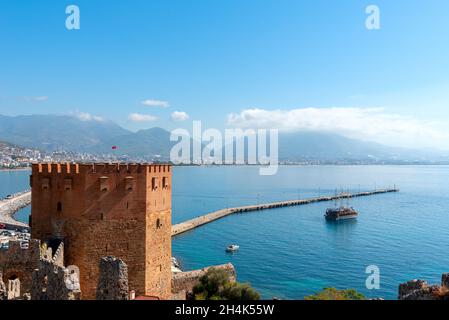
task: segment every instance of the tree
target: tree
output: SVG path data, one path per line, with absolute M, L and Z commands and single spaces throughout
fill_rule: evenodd
M 366 300 L 365 296 L 354 289 L 337 290 L 336 288 L 325 288 L 324 290 L 320 292 L 313 295 L 306 296 L 304 300 Z
M 196 300 L 259 300 L 260 296 L 258 292 L 253 289 L 248 283 L 244 284 L 230 281 L 229 275 L 225 270 L 221 269 L 211 268 L 206 273 L 206 274 L 199 279 L 199 284 L 193 288 L 193 293 Z

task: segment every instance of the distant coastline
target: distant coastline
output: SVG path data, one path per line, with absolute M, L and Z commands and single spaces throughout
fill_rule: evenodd
M 359 163 L 343 162 L 339 163 L 335 162 L 331 162 L 327 163 L 279 163 L 278 166 L 308 166 L 312 167 L 317 166 L 343 166 L 341 167 L 348 166 L 399 166 L 397 167 L 406 166 L 449 166 L 449 162 L 429 163 L 424 162 L 412 163 L 376 163 L 378 162 L 370 163 Z M 257 164 L 176 164 L 178 165 L 171 164 L 175 167 L 247 167 L 259 167 L 263 165 Z M 17 171 L 29 171 L 32 169 L 30 165 L 29 167 L 25 167 L 9 168 L 0 167 L 0 172 Z M 120 163 L 120 161 L 113 161 L 110 163 Z M 97 161 L 100 163 L 108 163 L 103 161 Z M 53 162 L 58 164 L 58 161 Z M 92 161 L 93 164 L 96 161 Z M 168 161 L 163 163 L 169 163 Z M 42 163 L 47 163 L 46 161 Z
M 279 163 L 278 166 L 449 166 L 449 162 L 433 163 L 427 163 L 423 162 L 415 163 L 376 163 L 378 162 L 370 163 L 338 163 L 330 162 L 328 163 Z M 229 166 L 240 167 L 245 166 L 252 167 L 252 166 L 259 167 L 263 165 L 259 164 L 200 164 L 202 165 L 196 164 L 180 164 L 172 166 L 179 167 L 216 167 Z

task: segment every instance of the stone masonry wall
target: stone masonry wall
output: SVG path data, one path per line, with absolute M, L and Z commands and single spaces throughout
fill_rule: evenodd
M 5 300 L 7 300 L 8 294 L 7 296 L 7 291 L 5 283 L 3 281 L 3 276 L 1 270 L 0 273 L 0 301 Z
M 128 273 L 128 268 L 126 264 L 120 259 L 110 256 L 101 259 L 99 266 L 100 271 L 99 282 L 97 287 L 96 300 L 129 300 Z
M 75 268 L 66 268 L 64 265 L 64 245 L 61 241 L 53 254 L 52 249 L 42 250 L 38 268 L 33 271 L 32 278 L 31 299 L 36 300 L 79 300 L 81 297 L 79 278 Z
M 79 300 L 81 296 L 81 292 L 79 286 L 79 279 L 77 274 L 64 267 L 55 264 L 53 261 L 41 260 L 39 269 L 36 269 L 33 273 L 33 281 L 31 293 L 31 300 Z
M 0 250 L 0 273 L 3 274 L 3 282 L 7 285 L 8 280 L 18 278 L 21 284 L 21 292 L 24 293 L 31 292 L 32 272 L 39 266 L 40 254 L 40 241 L 36 240 L 31 240 L 29 243 L 28 248 L 22 247 L 19 241 L 10 241 L 8 250 Z

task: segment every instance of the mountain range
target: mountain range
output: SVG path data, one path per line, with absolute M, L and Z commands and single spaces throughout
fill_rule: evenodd
M 170 132 L 161 128 L 154 128 L 132 132 L 111 121 L 104 121 L 94 120 L 86 121 L 70 115 L 37 115 L 17 116 L 13 117 L 0 115 L 0 140 L 29 148 L 35 148 L 46 151 L 56 151 L 60 150 L 98 154 L 112 153 L 112 147 L 116 145 L 118 154 L 136 157 L 168 159 L 172 147 L 176 142 L 170 142 Z M 376 143 L 352 139 L 334 133 L 324 132 L 312 132 L 283 133 L 279 134 L 279 160 L 287 162 L 316 161 L 344 161 L 395 162 L 399 161 L 414 162 L 434 162 L 449 161 L 448 153 L 431 150 L 413 150 L 387 146 Z

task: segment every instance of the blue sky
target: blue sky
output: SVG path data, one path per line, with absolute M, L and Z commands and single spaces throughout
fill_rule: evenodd
M 341 132 L 346 135 L 395 145 L 449 148 L 449 72 L 449 2 L 445 0 L 399 1 L 324 0 L 312 1 L 286 0 L 113 0 L 34 1 L 24 0 L 0 2 L 0 114 L 75 114 L 89 122 L 107 118 L 133 130 L 159 126 L 169 129 L 182 126 L 191 127 L 191 120 L 202 120 L 205 127 L 223 128 L 231 124 L 245 127 L 264 125 L 290 130 L 313 128 Z M 65 28 L 65 8 L 71 4 L 79 5 L 81 15 L 81 29 L 69 31 Z M 365 28 L 365 7 L 375 3 L 380 9 L 381 29 L 370 31 Z M 189 121 L 175 122 L 169 118 L 175 111 L 188 113 Z M 146 100 L 166 102 L 164 107 L 143 105 Z M 370 123 L 376 124 L 376 129 L 362 130 Z

